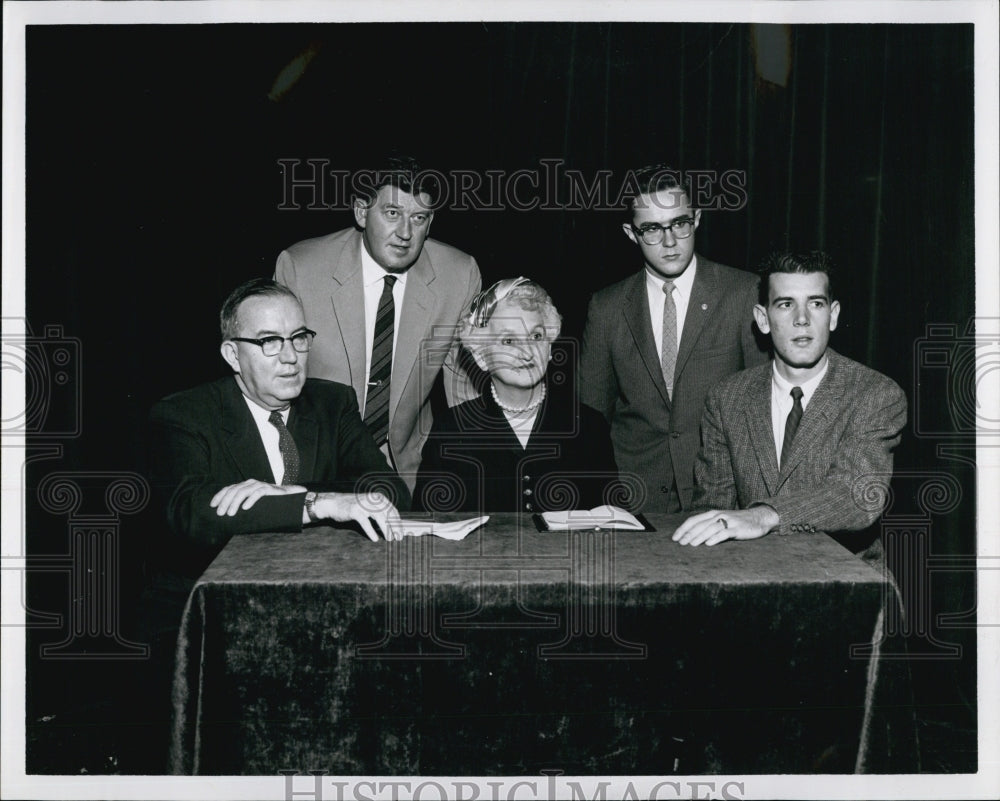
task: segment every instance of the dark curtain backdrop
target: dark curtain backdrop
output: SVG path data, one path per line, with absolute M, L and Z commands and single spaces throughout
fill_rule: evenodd
M 611 198 L 627 169 L 653 162 L 743 176 L 747 200 L 731 210 L 706 210 L 698 235 L 698 251 L 716 261 L 750 269 L 772 248 L 826 248 L 842 270 L 835 289 L 844 309 L 832 345 L 896 379 L 916 407 L 921 368 L 914 356 L 929 324 L 951 325 L 961 335 L 974 314 L 973 25 L 525 24 L 488 22 L 456 24 L 237 25 L 29 27 L 27 37 L 27 318 L 36 335 L 52 324 L 81 341 L 82 434 L 65 440 L 62 458 L 38 461 L 28 470 L 28 495 L 51 470 L 108 471 L 142 469 L 145 417 L 157 397 L 224 374 L 218 352 L 217 309 L 230 288 L 251 276 L 270 274 L 278 251 L 299 239 L 349 226 L 348 208 L 310 210 L 308 191 L 296 189 L 297 210 L 281 210 L 285 181 L 281 160 L 299 160 L 296 177 L 307 175 L 307 159 L 326 159 L 330 170 L 377 166 L 384 151 L 396 147 L 443 171 L 535 171 L 550 158 L 592 180 L 601 169 L 611 171 Z M 565 334 L 581 334 L 588 295 L 640 268 L 639 255 L 620 230 L 621 213 L 612 209 L 511 209 L 439 211 L 432 234 L 475 255 L 487 282 L 517 274 L 533 276 L 550 290 L 565 318 Z M 945 392 L 920 396 L 924 436 L 909 427 L 896 466 L 912 471 L 943 471 L 958 477 L 966 491 L 959 509 L 935 521 L 935 551 L 974 554 L 975 497 L 973 467 L 938 455 L 942 439 L 965 444 Z M 36 554 L 66 551 L 65 520 L 29 504 L 28 545 Z M 124 604 L 136 592 L 145 526 L 141 517 L 122 518 Z M 72 665 L 46 665 L 28 707 L 38 709 L 50 694 L 72 693 Z M 31 602 L 46 611 L 66 611 L 66 580 L 49 576 L 33 579 Z M 972 606 L 971 578 L 952 579 L 934 598 L 944 612 Z M 65 635 L 41 630 L 31 646 Z

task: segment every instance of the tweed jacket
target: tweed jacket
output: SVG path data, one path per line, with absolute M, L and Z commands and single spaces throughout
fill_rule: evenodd
M 722 382 L 709 393 L 702 425 L 703 444 L 696 461 L 696 508 L 741 509 L 763 503 L 775 508 L 780 518 L 778 533 L 858 531 L 872 525 L 885 507 L 893 465 L 893 452 L 906 421 L 907 401 L 900 387 L 887 377 L 828 348 L 829 368 L 806 408 L 789 451 L 779 470 L 771 419 L 771 364 L 746 370 Z

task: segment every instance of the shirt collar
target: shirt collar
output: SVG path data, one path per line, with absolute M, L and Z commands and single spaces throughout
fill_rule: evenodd
M 829 366 L 829 356 L 824 354 L 824 364 L 819 373 L 806 381 L 798 384 L 794 384 L 788 381 L 778 373 L 775 362 L 772 362 L 772 386 L 776 396 L 784 397 L 790 395 L 791 390 L 794 386 L 798 386 L 802 389 L 803 395 L 802 401 L 805 406 L 808 402 L 817 387 L 827 373 Z
M 691 262 L 685 271 L 675 279 L 673 279 L 673 283 L 678 292 L 680 297 L 685 299 L 689 297 L 693 287 L 697 266 L 697 258 L 696 254 L 692 254 Z M 647 284 L 655 293 L 662 293 L 665 280 L 663 277 L 652 273 L 652 271 L 644 268 Z
M 405 287 L 406 277 L 408 271 L 391 273 L 379 265 L 369 253 L 362 241 L 361 248 L 361 257 L 363 276 L 363 285 L 367 288 L 375 284 L 382 285 L 386 276 L 391 274 L 395 276 L 399 285 Z
M 269 422 L 271 411 L 264 408 L 248 397 L 244 393 L 243 398 L 258 425 Z M 290 409 L 290 405 L 284 409 L 279 411 L 283 421 L 287 426 Z

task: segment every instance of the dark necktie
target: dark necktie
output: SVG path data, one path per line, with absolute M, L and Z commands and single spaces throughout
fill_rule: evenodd
M 677 324 L 676 307 L 673 297 L 674 281 L 666 280 L 663 285 L 663 291 L 665 295 L 663 311 L 662 338 L 661 367 L 669 398 L 672 397 L 677 351 Z
M 793 405 L 786 420 L 784 435 L 781 454 L 781 462 L 784 463 L 785 454 L 789 452 L 790 448 L 803 414 L 803 408 L 801 402 L 803 392 L 800 386 L 794 386 L 790 393 L 793 399 Z
M 269 421 L 277 429 L 279 437 L 279 448 L 284 466 L 284 474 L 281 483 L 285 485 L 295 484 L 298 480 L 299 474 L 299 453 L 293 438 L 283 420 L 279 411 L 275 410 L 269 415 Z
M 387 440 L 389 425 L 389 406 L 395 309 L 393 295 L 393 287 L 398 277 L 386 274 L 383 290 L 379 302 L 375 321 L 369 378 L 366 397 L 364 421 L 377 445 L 381 446 Z

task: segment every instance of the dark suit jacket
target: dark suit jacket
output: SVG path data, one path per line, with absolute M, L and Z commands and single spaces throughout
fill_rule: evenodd
M 450 406 L 475 396 L 467 377 L 456 361 L 457 350 L 453 341 L 456 324 L 481 288 L 481 274 L 474 258 L 455 248 L 428 238 L 416 262 L 408 271 L 392 367 L 389 408 L 390 418 L 389 443 L 394 465 L 411 489 L 418 469 L 421 447 L 433 422 L 429 394 L 439 373 L 445 368 L 444 387 Z M 308 365 L 308 375 L 353 386 L 357 399 L 363 402 L 367 388 L 363 274 L 361 262 L 362 233 L 352 228 L 294 244 L 278 256 L 275 279 L 292 289 L 303 303 L 307 324 L 317 332 Z
M 575 402 L 572 384 L 549 382 L 547 398 L 540 407 L 526 448 L 522 447 L 488 388 L 481 397 L 459 405 L 435 419 L 434 427 L 424 446 L 422 463 L 414 495 L 414 504 L 429 511 L 498 512 L 532 512 L 589 508 L 606 503 L 620 503 L 616 468 L 606 422 L 596 411 Z
M 221 488 L 251 478 L 273 483 L 274 479 L 259 432 L 234 377 L 229 377 L 166 397 L 151 409 L 151 474 L 154 490 L 166 512 L 166 519 L 173 538 L 167 558 L 171 568 L 179 568 L 186 574 L 199 574 L 232 535 L 265 531 L 301 531 L 304 493 L 261 497 L 251 509 L 220 518 L 208 502 Z M 402 509 L 408 508 L 410 498 L 404 483 L 391 471 L 360 418 L 352 388 L 327 381 L 308 379 L 299 397 L 292 403 L 287 426 L 300 452 L 300 484 L 317 491 L 347 491 L 380 488 Z
M 672 400 L 666 393 L 649 313 L 644 270 L 595 294 L 590 302 L 581 355 L 580 388 L 582 401 L 602 413 L 610 424 L 616 461 L 623 475 L 632 473 L 645 483 L 646 501 L 635 505 L 638 510 L 667 511 L 667 494 L 674 479 L 683 509 L 690 508 L 694 486 L 694 462 L 700 443 L 699 426 L 708 390 L 722 378 L 768 359 L 754 335 L 752 308 L 757 300 L 757 278 L 752 274 L 717 264 L 699 256 L 678 352 Z
M 695 504 L 698 508 L 741 509 L 763 502 L 775 508 L 781 519 L 779 533 L 857 531 L 872 525 L 884 508 L 893 466 L 892 454 L 906 420 L 906 398 L 899 386 L 889 378 L 829 349 L 829 368 L 805 410 L 789 452 L 779 471 L 771 420 L 771 364 L 741 372 L 718 385 L 709 394 L 702 426 L 704 443 L 697 460 Z

